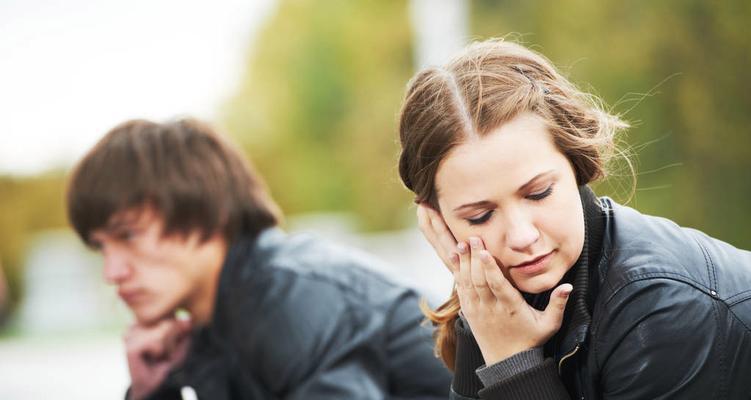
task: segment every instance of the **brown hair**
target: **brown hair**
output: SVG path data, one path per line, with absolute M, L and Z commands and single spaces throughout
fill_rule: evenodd
M 112 216 L 120 212 L 150 206 L 164 219 L 164 235 L 176 233 L 186 235 L 197 230 L 205 240 L 219 232 L 230 242 L 239 235 L 254 236 L 264 228 L 276 225 L 280 216 L 277 206 L 269 196 L 263 182 L 244 157 L 221 138 L 210 126 L 193 119 L 182 119 L 162 124 L 144 120 L 132 120 L 115 127 L 94 146 L 75 167 L 69 182 L 67 196 L 68 216 L 72 225 L 83 241 L 90 245 L 90 232 L 106 226 Z
M 468 138 L 486 135 L 523 112 L 533 112 L 545 121 L 557 147 L 573 165 L 578 185 L 586 184 L 605 175 L 605 164 L 614 147 L 613 142 L 614 134 L 629 126 L 619 118 L 603 110 L 597 98 L 579 90 L 556 70 L 552 63 L 543 56 L 518 44 L 497 39 L 471 44 L 444 67 L 428 68 L 418 72 L 409 83 L 401 112 L 399 131 L 402 150 L 399 161 L 399 174 L 407 188 L 414 192 L 418 203 L 426 203 L 438 211 L 435 175 L 441 162 L 453 148 Z M 437 326 L 435 352 L 450 369 L 454 369 L 455 349 L 454 324 L 461 308 L 455 290 L 448 301 L 433 311 L 423 306 L 428 319 Z

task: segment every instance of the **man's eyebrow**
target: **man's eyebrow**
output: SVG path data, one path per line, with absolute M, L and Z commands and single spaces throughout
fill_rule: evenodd
M 132 228 L 137 224 L 138 220 L 137 216 L 122 216 L 111 219 L 103 228 L 104 230 L 109 232 Z
M 517 193 L 525 192 L 531 186 L 537 182 L 535 181 L 537 181 L 550 175 L 554 173 L 554 170 L 548 170 L 537 175 L 521 186 L 517 191 Z

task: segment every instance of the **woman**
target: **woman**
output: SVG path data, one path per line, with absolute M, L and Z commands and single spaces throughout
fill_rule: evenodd
M 749 399 L 751 389 L 751 254 L 664 219 L 643 215 L 608 198 L 597 198 L 586 185 L 605 175 L 605 165 L 613 146 L 613 136 L 628 125 L 598 106 L 597 99 L 576 89 L 542 56 L 517 44 L 493 40 L 472 45 L 444 67 L 422 70 L 410 82 L 401 113 L 400 136 L 402 148 L 399 169 L 404 184 L 415 193 L 421 230 L 454 275 L 456 285 L 450 299 L 427 317 L 437 325 L 436 352 L 455 374 L 450 398 L 519 399 Z

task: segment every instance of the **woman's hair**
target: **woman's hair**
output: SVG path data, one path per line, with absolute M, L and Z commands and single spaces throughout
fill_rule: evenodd
M 401 111 L 399 131 L 402 150 L 399 161 L 399 174 L 406 187 L 415 193 L 417 203 L 424 203 L 439 211 L 435 183 L 435 176 L 440 164 L 454 147 L 473 137 L 483 137 L 524 112 L 532 112 L 544 120 L 557 148 L 567 157 L 573 167 L 578 185 L 583 185 L 605 176 L 605 164 L 614 150 L 613 139 L 617 132 L 629 126 L 619 118 L 605 111 L 596 97 L 579 90 L 556 70 L 552 63 L 543 56 L 518 44 L 498 39 L 472 43 L 445 66 L 425 69 L 417 73 L 409 83 Z M 449 369 L 453 370 L 456 344 L 453 327 L 461 307 L 455 290 L 448 301 L 433 311 L 423 306 L 428 319 L 437 325 L 435 351 Z

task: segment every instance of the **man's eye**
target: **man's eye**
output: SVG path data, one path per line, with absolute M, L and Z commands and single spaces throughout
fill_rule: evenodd
M 547 197 L 552 193 L 553 189 L 553 185 L 552 184 L 546 188 L 543 192 L 533 193 L 526 196 L 527 199 L 535 201 L 539 201 Z
M 119 231 L 115 236 L 118 240 L 123 241 L 128 241 L 132 239 L 135 235 L 133 231 L 128 229 L 128 230 Z
M 478 225 L 484 223 L 489 220 L 493 212 L 493 210 L 489 210 L 483 214 L 478 217 L 472 218 L 468 218 L 466 219 L 470 225 Z

